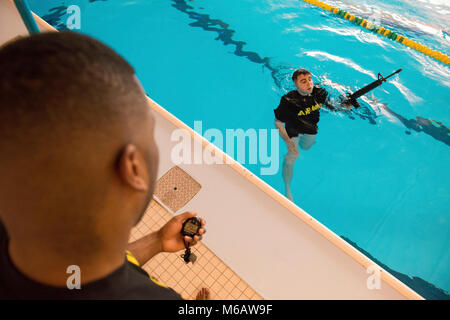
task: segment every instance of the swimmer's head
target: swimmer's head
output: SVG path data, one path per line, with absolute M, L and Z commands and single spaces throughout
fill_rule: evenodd
M 309 94 L 311 93 L 313 89 L 313 85 L 314 85 L 312 80 L 311 73 L 307 70 L 303 68 L 300 68 L 293 73 L 292 78 L 294 84 L 299 92 L 305 94 Z

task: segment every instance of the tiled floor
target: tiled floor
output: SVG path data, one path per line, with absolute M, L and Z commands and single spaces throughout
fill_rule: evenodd
M 198 258 L 195 264 L 189 263 L 187 266 L 180 256 L 184 251 L 173 253 L 162 253 L 156 256 L 142 267 L 155 278 L 169 286 L 182 295 L 185 299 L 195 299 L 198 292 L 202 287 L 206 287 L 210 289 L 212 299 L 229 300 L 263 300 L 250 286 L 237 275 L 221 260 L 209 249 L 201 242 L 194 246 L 191 250 Z M 130 241 L 134 241 L 149 233 L 157 230 L 172 218 L 172 214 L 165 209 L 157 201 L 152 200 L 146 212 L 141 221 L 132 231 Z

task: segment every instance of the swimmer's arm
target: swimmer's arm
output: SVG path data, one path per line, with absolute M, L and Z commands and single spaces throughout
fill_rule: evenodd
M 332 111 L 336 111 L 338 109 L 332 105 L 328 99 L 328 97 L 323 103 L 324 107 L 326 107 L 328 109 Z
M 344 109 L 340 106 L 337 106 L 333 105 L 330 99 L 330 96 L 326 90 L 322 88 L 319 88 L 318 92 L 317 97 L 320 103 L 326 108 L 331 111 L 340 111 L 349 112 L 352 108 L 352 106 L 343 104 Z
M 287 143 L 290 139 L 285 128 L 284 123 L 277 119 L 275 119 L 275 126 L 279 131 L 279 133 L 282 139 Z
M 321 102 L 323 106 L 332 111 L 338 110 L 337 109 L 337 108 L 331 104 L 329 93 L 323 88 L 317 86 L 317 91 L 314 91 L 314 93 L 315 97 L 320 104 Z
M 285 142 L 289 152 L 293 154 L 299 154 L 299 152 L 296 143 L 289 137 L 283 124 L 284 123 L 277 119 L 275 121 L 275 125 L 278 129 L 281 137 L 282 137 Z

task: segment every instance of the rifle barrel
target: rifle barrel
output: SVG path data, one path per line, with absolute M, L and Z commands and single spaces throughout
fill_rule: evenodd
M 379 74 L 379 78 L 373 82 L 362 88 L 350 95 L 349 96 L 350 99 L 356 99 L 374 89 L 382 84 L 382 82 L 394 75 L 402 71 L 402 69 L 398 69 L 398 70 L 394 72 L 388 76 L 383 78 L 381 75 L 382 74 Z
M 382 84 L 382 80 L 378 79 L 373 82 L 362 88 L 350 95 L 350 96 L 352 99 L 356 99 L 374 89 Z

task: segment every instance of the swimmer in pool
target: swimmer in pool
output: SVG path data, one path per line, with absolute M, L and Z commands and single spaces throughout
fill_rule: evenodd
M 307 70 L 302 68 L 297 70 L 293 73 L 292 77 L 296 90 L 291 91 L 282 97 L 279 106 L 274 110 L 275 116 L 275 126 L 278 128 L 280 135 L 287 145 L 288 151 L 284 158 L 282 173 L 285 185 L 286 193 L 286 197 L 293 201 L 293 197 L 290 188 L 290 182 L 293 176 L 293 167 L 295 162 L 300 155 L 298 145 L 303 150 L 308 150 L 314 145 L 318 128 L 317 124 L 320 116 L 319 109 L 324 106 L 331 110 L 335 110 L 335 108 L 327 102 L 328 93 L 325 89 L 313 84 L 311 73 Z

